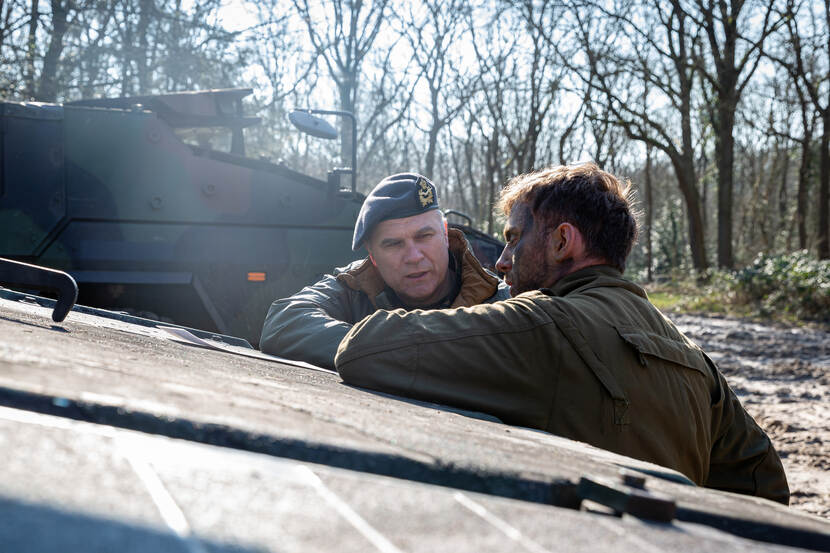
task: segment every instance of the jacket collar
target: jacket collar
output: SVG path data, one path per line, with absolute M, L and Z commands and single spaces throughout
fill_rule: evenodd
M 457 229 L 449 229 L 448 232 L 450 252 L 460 264 L 461 286 L 450 307 L 467 307 L 479 304 L 493 296 L 498 290 L 499 279 L 483 267 L 473 253 L 463 232 Z
M 565 276 L 555 283 L 550 289 L 546 289 L 545 292 L 555 296 L 564 296 L 574 293 L 579 293 L 592 288 L 603 287 L 622 287 L 646 299 L 647 295 L 643 288 L 624 278 L 621 272 L 615 268 L 607 265 L 596 265 L 579 270 Z
M 448 307 L 461 307 L 479 304 L 491 297 L 498 289 L 498 279 L 483 268 L 470 249 L 463 232 L 457 229 L 448 229 L 448 249 L 455 262 L 457 268 L 460 264 L 460 288 L 456 286 L 457 293 Z M 404 307 L 393 290 L 387 287 L 376 268 L 367 257 L 355 268 L 337 275 L 337 279 L 353 290 L 365 293 L 374 307 L 381 309 L 391 309 Z

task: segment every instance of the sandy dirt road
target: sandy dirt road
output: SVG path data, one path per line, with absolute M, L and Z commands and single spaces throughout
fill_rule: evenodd
M 732 318 L 670 313 L 668 315 L 683 332 L 701 346 L 715 360 L 747 410 L 770 435 L 781 457 L 786 470 L 791 491 L 791 507 L 830 519 L 830 332 L 820 329 L 761 323 Z

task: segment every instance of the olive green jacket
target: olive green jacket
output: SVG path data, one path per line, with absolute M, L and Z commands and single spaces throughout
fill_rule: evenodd
M 260 344 L 261 351 L 287 358 L 304 361 L 326 368 L 334 369 L 334 357 L 341 340 L 355 323 L 379 309 L 395 309 L 404 307 L 392 290 L 388 288 L 375 267 L 367 258 L 336 270 L 334 275 L 326 275 L 322 280 L 290 297 L 277 300 L 271 305 L 264 323 Z M 463 233 L 455 229 L 448 229 L 449 247 L 459 284 L 457 292 L 445 307 L 468 306 L 510 298 L 509 289 L 495 276 L 482 267 L 471 251 Z
M 558 281 L 553 289 L 528 292 L 509 300 L 467 308 L 426 311 L 379 311 L 355 325 L 340 344 L 335 365 L 344 381 L 355 385 L 489 413 L 510 424 L 536 428 L 680 471 L 698 484 L 739 493 L 752 494 L 787 503 L 790 495 L 782 464 L 769 438 L 745 410 L 713 362 L 648 301 L 645 291 L 609 266 L 598 266 L 580 270 Z

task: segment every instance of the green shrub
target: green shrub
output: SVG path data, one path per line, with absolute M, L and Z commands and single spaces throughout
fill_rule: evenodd
M 688 275 L 672 274 L 664 276 L 660 282 L 648 286 L 649 298 L 661 309 L 673 311 L 720 313 L 738 316 L 758 316 L 782 320 L 809 320 L 830 324 L 830 261 L 819 261 L 804 251 L 783 255 L 759 255 L 750 266 L 735 272 L 711 269 L 692 278 Z
M 754 306 L 760 314 L 766 316 L 774 314 L 785 315 L 802 319 L 830 322 L 830 261 L 820 261 L 812 257 L 804 250 L 790 254 L 773 256 L 765 255 L 758 256 L 751 265 L 735 273 L 733 286 L 736 302 Z

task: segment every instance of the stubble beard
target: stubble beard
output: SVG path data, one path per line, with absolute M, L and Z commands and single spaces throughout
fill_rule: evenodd
M 548 241 L 537 236 L 534 244 L 527 246 L 528 254 L 520 255 L 515 266 L 519 270 L 514 270 L 512 276 L 513 287 L 515 291 L 514 296 L 524 292 L 546 288 L 550 288 L 562 278 L 572 272 L 575 263 L 574 259 L 570 258 L 558 262 L 548 257 Z M 523 258 L 529 256 L 526 264 Z
M 550 278 L 551 268 L 543 248 L 539 248 L 534 244 L 532 248 L 532 253 L 521 255 L 514 265 L 512 280 L 513 296 L 526 292 L 540 289 L 545 287 Z

